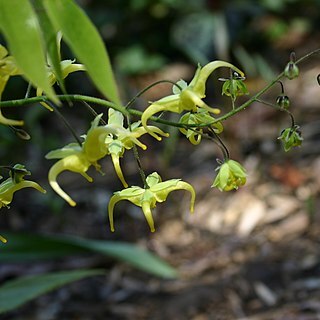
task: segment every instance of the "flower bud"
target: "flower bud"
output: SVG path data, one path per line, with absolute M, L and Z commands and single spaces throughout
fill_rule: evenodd
M 237 189 L 245 184 L 247 175 L 245 168 L 241 164 L 234 160 L 228 159 L 218 168 L 219 172 L 214 181 L 211 187 L 217 187 L 221 191 L 229 191 L 235 189 Z
M 285 152 L 288 152 L 292 147 L 299 146 L 302 144 L 303 139 L 301 135 L 301 132 L 298 125 L 296 125 L 293 127 L 287 128 L 282 131 L 280 136 L 277 138 L 283 142 L 283 145 Z
M 276 102 L 279 107 L 283 109 L 288 109 L 290 105 L 290 100 L 288 96 L 282 94 L 277 97 Z
M 291 80 L 298 77 L 299 75 L 299 69 L 295 62 L 291 61 L 286 65 L 284 72 L 284 75 L 289 79 Z

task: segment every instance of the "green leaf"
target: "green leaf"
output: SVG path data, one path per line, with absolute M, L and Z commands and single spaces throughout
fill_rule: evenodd
M 85 13 L 73 0 L 43 0 L 43 2 L 49 17 L 56 29 L 62 31 L 63 37 L 70 47 L 76 56 L 85 66 L 89 75 L 93 82 L 100 91 L 113 102 L 119 105 L 121 104 L 109 58 L 103 42 L 97 30 Z
M 60 40 L 56 31 L 51 22 L 44 8 L 42 0 L 34 0 L 34 7 L 37 13 L 43 36 L 45 42 L 50 65 L 52 68 L 62 91 L 65 94 L 67 94 L 66 91 L 60 63 L 61 62 L 60 49 Z
M 46 67 L 45 53 L 42 44 L 41 34 L 38 19 L 30 3 L 26 0 L 0 0 L 0 27 L 9 45 L 10 51 L 24 75 L 34 86 L 42 88 L 47 95 L 56 103 L 60 103 L 59 102 L 49 82 Z
M 50 273 L 39 275 L 25 276 L 14 280 L 8 281 L 0 287 L 0 313 L 12 310 L 33 299 L 39 296 L 61 287 L 72 282 L 91 276 L 101 275 L 105 273 L 105 271 L 97 269 L 82 269 L 84 270 L 68 271 Z
M 173 278 L 177 277 L 177 271 L 162 260 L 150 252 L 128 243 L 120 242 L 95 240 L 91 240 L 78 237 L 52 236 L 0 233 L 9 241 L 5 244 L 0 244 L 0 262 L 9 262 L 26 261 L 44 259 L 52 259 L 74 255 L 82 254 L 99 253 L 127 263 L 139 269 L 154 275 L 166 278 Z

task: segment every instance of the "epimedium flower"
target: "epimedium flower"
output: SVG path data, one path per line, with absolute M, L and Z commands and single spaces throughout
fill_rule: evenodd
M 62 60 L 60 63 L 61 70 L 62 74 L 62 78 L 64 79 L 71 73 L 78 71 L 84 71 L 86 70 L 84 65 L 82 64 L 78 64 L 75 63 L 74 64 L 75 60 Z M 49 82 L 52 87 L 57 81 L 57 78 L 55 72 L 54 74 L 53 68 L 49 65 L 47 68 Z M 38 87 L 36 91 L 36 96 L 41 96 L 43 92 L 43 89 Z M 40 102 L 40 104 L 44 106 L 46 108 L 51 111 L 53 111 L 53 110 L 49 105 L 44 102 Z
M 300 127 L 297 125 L 292 126 L 294 127 L 290 127 L 283 130 L 278 138 L 278 139 L 282 141 L 285 152 L 288 152 L 292 148 L 298 146 L 300 146 L 302 143 L 303 139 L 301 135 Z
M 246 95 L 249 93 L 245 84 L 243 81 L 246 77 L 240 76 L 237 72 L 233 71 L 229 79 L 218 79 L 224 81 L 224 83 L 222 87 L 222 95 L 230 96 L 233 101 L 235 101 L 238 96 Z
M 125 151 L 132 149 L 136 145 L 146 151 L 147 146 L 137 139 L 147 132 L 145 128 L 140 125 L 140 122 L 132 123 L 129 128 L 124 128 L 124 116 L 119 112 L 109 108 L 108 115 L 108 121 L 107 125 L 99 126 L 101 115 L 98 116 L 95 120 L 85 139 L 84 146 L 84 150 L 89 159 L 103 157 L 106 155 L 110 155 L 117 175 L 124 187 L 129 187 L 124 177 L 120 164 L 120 158 L 123 157 Z M 147 129 L 160 135 L 165 136 L 166 134 L 160 129 L 154 126 L 147 126 Z
M 37 183 L 33 181 L 28 180 L 24 180 L 24 177 L 31 174 L 30 171 L 26 170 L 24 165 L 18 164 L 10 168 L 10 177 L 4 181 L 0 185 L 0 208 L 4 207 L 8 207 L 8 205 L 12 202 L 14 193 L 21 189 L 30 187 L 35 189 L 43 193 L 47 192 Z
M 245 168 L 238 162 L 230 159 L 226 159 L 217 169 L 219 171 L 211 187 L 217 187 L 221 191 L 229 191 L 235 189 L 237 189 L 245 184 L 247 175 Z
M 98 163 L 98 161 L 108 155 L 111 155 L 115 170 L 119 178 L 126 188 L 128 185 L 124 178 L 120 165 L 120 159 L 126 149 L 131 149 L 135 144 L 145 150 L 147 147 L 137 139 L 147 131 L 137 123 L 132 124 L 131 130 L 123 127 L 123 115 L 117 111 L 109 109 L 109 119 L 107 125 L 100 125 L 102 114 L 95 117 L 91 124 L 90 128 L 86 134 L 81 137 L 85 140 L 81 144 L 77 143 L 71 143 L 62 148 L 50 152 L 46 155 L 46 159 L 59 159 L 50 169 L 48 175 L 49 182 L 54 191 L 73 207 L 76 203 L 59 185 L 56 178 L 64 171 L 69 171 L 81 174 L 85 178 L 90 182 L 94 180 L 86 173 L 92 165 L 101 174 L 101 167 Z M 159 128 L 155 127 L 149 129 L 154 131 L 159 134 L 164 134 Z
M 87 181 L 91 182 L 94 180 L 86 173 L 91 165 L 94 165 L 97 170 L 100 171 L 100 167 L 97 162 L 97 160 L 89 160 L 86 153 L 84 152 L 83 147 L 76 143 L 71 143 L 64 147 L 63 148 L 51 151 L 46 155 L 46 159 L 59 159 L 50 169 L 48 175 L 48 179 L 50 184 L 54 191 L 66 201 L 71 206 L 75 206 L 76 202 L 60 187 L 57 181 L 57 177 L 64 171 L 69 171 L 81 174 Z
M 12 76 L 19 75 L 22 73 L 21 72 L 16 64 L 14 57 L 8 55 L 8 51 L 7 50 L 4 46 L 0 44 L 0 101 L 3 92 L 9 79 Z M 6 125 L 16 126 L 20 126 L 24 125 L 22 120 L 17 120 L 9 119 L 3 116 L 2 112 L 0 107 L 0 123 Z
M 8 205 L 12 202 L 14 193 L 19 190 L 24 188 L 28 188 L 30 187 L 35 189 L 43 193 L 47 192 L 37 183 L 33 181 L 24 180 L 24 176 L 32 174 L 27 170 L 26 170 L 24 165 L 17 164 L 12 167 L 4 167 L 10 169 L 10 177 L 4 181 L 0 185 L 0 208 L 4 207 L 8 207 Z M 0 235 L 0 241 L 6 244 L 7 240 Z
M 183 115 L 180 119 L 179 123 L 185 124 L 188 126 L 192 125 L 192 128 L 179 128 L 180 132 L 186 136 L 192 144 L 197 145 L 201 142 L 202 134 L 204 128 L 195 126 L 196 125 L 201 125 L 213 122 L 216 118 L 212 117 L 208 111 L 202 108 L 198 108 L 196 112 L 188 112 Z M 209 126 L 214 132 L 218 134 L 223 131 L 223 126 L 221 122 L 217 122 Z
M 154 172 L 145 179 L 148 187 L 142 188 L 138 186 L 134 186 L 114 193 L 109 202 L 108 209 L 110 228 L 113 233 L 114 231 L 114 226 L 113 213 L 115 205 L 120 201 L 127 200 L 136 205 L 141 207 L 148 224 L 152 233 L 155 231 L 154 222 L 151 209 L 156 207 L 157 202 L 164 202 L 169 194 L 171 192 L 177 190 L 184 190 L 189 191 L 191 195 L 190 208 L 191 214 L 194 210 L 195 194 L 194 188 L 190 184 L 185 182 L 180 179 L 173 179 L 163 182 L 159 174 Z
M 209 107 L 203 100 L 205 97 L 206 82 L 208 78 L 215 69 L 222 67 L 228 67 L 238 72 L 240 76 L 244 76 L 243 72 L 238 69 L 238 68 L 227 62 L 221 61 L 213 61 L 203 67 L 199 66 L 192 81 L 188 84 L 185 81 L 181 80 L 173 87 L 173 94 L 152 103 L 143 113 L 141 119 L 142 124 L 146 131 L 155 138 L 160 141 L 162 139 L 158 135 L 147 128 L 147 122 L 150 117 L 157 113 L 167 111 L 177 113 L 181 113 L 184 111 L 191 111 L 196 112 L 198 107 L 202 108 L 214 114 L 219 114 L 221 110 Z

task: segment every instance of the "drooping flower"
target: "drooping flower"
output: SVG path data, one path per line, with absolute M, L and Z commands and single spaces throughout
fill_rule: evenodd
M 48 178 L 50 184 L 54 191 L 62 197 L 66 201 L 72 206 L 76 206 L 76 202 L 58 185 L 57 179 L 58 175 L 64 171 L 70 171 L 74 172 L 79 173 L 90 182 L 94 180 L 86 173 L 91 165 L 95 166 L 97 170 L 101 169 L 96 160 L 94 161 L 90 161 L 80 145 L 76 143 L 72 143 L 62 148 L 51 151 L 46 155 L 46 159 L 60 159 L 51 167 L 49 171 Z
M 292 126 L 294 127 L 290 127 L 283 130 L 278 138 L 278 139 L 282 141 L 285 152 L 288 152 L 292 148 L 298 146 L 300 146 L 302 143 L 303 139 L 301 135 L 300 127 L 297 125 Z
M 235 189 L 237 189 L 245 184 L 247 175 L 245 168 L 241 164 L 236 161 L 228 159 L 218 167 L 219 171 L 211 187 L 217 187 L 221 191 L 229 191 Z
M 203 100 L 205 97 L 206 82 L 208 78 L 215 69 L 222 67 L 228 67 L 238 72 L 241 76 L 245 75 L 238 68 L 227 62 L 221 61 L 213 61 L 203 67 L 199 66 L 192 81 L 188 84 L 182 80 L 177 83 L 173 88 L 173 95 L 168 96 L 152 103 L 143 113 L 141 118 L 142 124 L 148 133 L 158 140 L 162 138 L 147 128 L 147 122 L 150 117 L 157 113 L 167 111 L 177 113 L 181 113 L 184 111 L 196 112 L 198 107 L 202 108 L 214 114 L 219 114 L 221 110 L 209 107 Z
M 237 72 L 233 72 L 229 79 L 218 79 L 225 81 L 222 87 L 222 95 L 230 96 L 234 102 L 238 96 L 246 95 L 249 93 L 245 84 L 243 81 L 246 78 L 244 77 L 239 76 Z
M 197 108 L 197 112 L 187 112 L 181 117 L 179 122 L 188 126 L 193 126 L 189 128 L 179 128 L 180 132 L 186 136 L 192 144 L 197 145 L 201 142 L 203 132 L 203 128 L 201 125 L 208 123 L 212 123 L 216 118 L 212 117 L 208 111 L 202 108 Z M 223 131 L 223 126 L 221 122 L 217 122 L 209 126 L 214 132 L 218 134 Z M 195 126 L 199 125 L 200 127 Z
M 0 208 L 4 207 L 8 207 L 11 202 L 12 202 L 14 193 L 19 190 L 30 187 L 35 189 L 43 193 L 47 192 L 37 183 L 33 181 L 24 180 L 24 176 L 32 174 L 27 170 L 26 170 L 24 165 L 16 164 L 15 166 L 9 167 L 10 171 L 10 177 L 4 181 L 0 185 Z M 7 240 L 0 235 L 0 241 L 6 244 Z
M 11 168 L 10 173 L 10 177 L 4 181 L 0 185 L 0 208 L 4 207 L 8 207 L 8 205 L 12 202 L 14 193 L 21 189 L 30 187 L 35 189 L 43 193 L 47 192 L 37 183 L 33 181 L 24 180 L 24 176 L 32 174 L 27 170 L 26 170 L 24 165 L 17 164 Z
M 128 128 L 124 128 L 124 118 L 121 113 L 110 108 L 108 114 L 108 124 L 104 126 L 99 126 L 99 119 L 97 118 L 86 136 L 84 144 L 84 150 L 90 160 L 92 156 L 96 157 L 103 157 L 106 155 L 110 155 L 117 175 L 122 183 L 124 187 L 129 187 L 124 177 L 120 164 L 120 158 L 123 157 L 125 150 L 130 150 L 136 145 L 146 151 L 147 146 L 138 140 L 138 139 L 147 132 L 145 128 L 140 126 L 140 122 L 135 122 Z M 160 135 L 167 135 L 160 129 L 153 126 L 147 126 L 147 129 Z
M 177 190 L 185 190 L 190 192 L 191 196 L 190 204 L 190 208 L 191 214 L 194 210 L 195 194 L 194 188 L 190 184 L 185 182 L 180 179 L 173 179 L 163 182 L 162 182 L 161 178 L 158 173 L 155 172 L 151 174 L 145 179 L 149 187 L 143 188 L 136 186 L 131 187 L 114 193 L 110 200 L 108 207 L 108 211 L 110 227 L 111 231 L 114 232 L 114 227 L 113 214 L 114 208 L 117 203 L 122 200 L 127 200 L 136 205 L 141 207 L 150 228 L 151 232 L 155 232 L 154 222 L 151 209 L 155 209 L 157 202 L 164 202 L 169 194 L 171 192 Z
M 76 202 L 59 186 L 57 179 L 58 175 L 64 171 L 70 171 L 79 173 L 90 182 L 94 181 L 87 173 L 90 167 L 94 166 L 97 171 L 101 172 L 101 167 L 98 163 L 98 161 L 108 155 L 111 155 L 115 170 L 119 178 L 126 188 L 128 185 L 124 178 L 120 165 L 120 159 L 126 149 L 131 149 L 135 144 L 144 149 L 147 147 L 137 139 L 147 131 L 136 123 L 132 124 L 131 130 L 123 127 L 123 116 L 120 112 L 109 109 L 109 120 L 107 125 L 100 125 L 102 114 L 97 116 L 92 122 L 91 126 L 87 133 L 81 137 L 85 140 L 81 144 L 77 143 L 72 143 L 60 149 L 54 150 L 45 155 L 47 159 L 60 159 L 50 168 L 48 176 L 50 185 L 60 196 L 72 206 L 76 206 Z M 150 129 L 160 134 L 164 134 L 159 128 L 155 127 Z
M 71 73 L 78 71 L 84 71 L 86 70 L 84 65 L 75 63 L 74 64 L 75 60 L 64 60 L 60 62 L 61 71 L 62 73 L 62 78 L 64 79 Z M 48 65 L 47 70 L 48 68 L 48 77 L 50 85 L 52 86 L 57 82 L 57 78 L 52 67 Z M 36 91 L 36 96 L 41 96 L 43 92 L 43 89 L 38 87 Z M 40 102 L 40 104 L 47 108 L 47 109 L 51 111 L 53 110 L 49 105 L 44 102 Z
M 8 81 L 11 76 L 19 75 L 22 73 L 21 72 L 17 66 L 15 60 L 12 56 L 8 55 L 8 52 L 6 48 L 0 44 L 0 101 L 3 92 Z M 0 123 L 5 125 L 18 126 L 22 126 L 24 121 L 20 120 L 16 120 L 8 119 L 3 116 L 0 107 Z

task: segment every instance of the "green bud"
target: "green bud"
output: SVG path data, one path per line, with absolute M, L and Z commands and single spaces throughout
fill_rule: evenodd
M 278 96 L 276 102 L 279 107 L 283 109 L 288 109 L 290 105 L 290 100 L 288 96 L 281 94 L 283 95 Z
M 303 139 L 301 135 L 301 132 L 298 125 L 296 125 L 293 127 L 287 128 L 282 131 L 280 136 L 277 138 L 282 141 L 285 152 L 287 152 L 292 148 L 298 146 L 300 146 L 302 143 Z
M 245 184 L 247 175 L 245 168 L 241 164 L 234 160 L 228 159 L 218 168 L 219 171 L 211 187 L 217 187 L 221 191 L 229 191 L 235 189 L 237 189 Z
M 299 75 L 299 69 L 295 62 L 291 61 L 286 65 L 284 72 L 284 75 L 289 79 L 291 80 L 298 77 Z
M 238 96 L 245 95 L 249 93 L 246 86 L 243 81 L 242 79 L 237 80 L 232 78 L 225 81 L 222 88 L 222 95 L 230 96 L 234 101 L 235 101 Z

